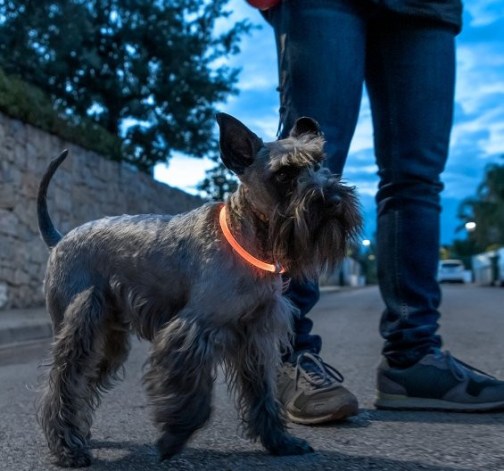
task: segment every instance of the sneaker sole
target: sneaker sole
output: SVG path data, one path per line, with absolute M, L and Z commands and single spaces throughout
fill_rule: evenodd
M 459 403 L 435 399 L 410 397 L 402 395 L 395 395 L 378 392 L 376 400 L 374 404 L 376 408 L 390 410 L 424 410 L 458 412 L 480 412 L 504 409 L 504 402 L 495 402 L 478 404 L 466 403 Z
M 304 417 L 298 416 L 286 410 L 286 415 L 289 421 L 297 424 L 306 425 L 315 425 L 325 423 L 334 422 L 338 422 L 343 421 L 350 417 L 358 415 L 358 404 L 349 404 L 342 407 L 334 412 L 326 415 L 313 417 Z

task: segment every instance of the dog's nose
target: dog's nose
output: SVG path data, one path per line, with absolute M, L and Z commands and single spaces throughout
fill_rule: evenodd
M 341 204 L 342 198 L 342 197 L 336 185 L 329 187 L 325 188 L 324 193 L 324 199 L 326 204 L 332 206 L 338 206 L 340 202 Z
M 342 200 L 341 196 L 337 193 L 335 192 L 333 192 L 328 196 L 327 201 L 330 203 L 334 205 L 338 205 Z

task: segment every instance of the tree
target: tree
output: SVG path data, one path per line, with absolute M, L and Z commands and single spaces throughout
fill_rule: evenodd
M 249 22 L 239 22 L 226 31 L 216 33 L 216 20 L 230 16 L 225 9 L 227 0 L 3 0 L 0 5 L 0 65 L 7 74 L 19 76 L 48 93 L 56 107 L 70 118 L 78 121 L 80 117 L 89 117 L 112 133 L 124 138 L 124 152 L 129 160 L 142 169 L 148 170 L 157 162 L 166 161 L 175 150 L 199 157 L 215 153 L 217 146 L 213 134 L 215 105 L 234 92 L 238 71 L 225 65 L 225 58 L 238 52 L 239 37 L 250 28 Z
M 476 196 L 465 199 L 460 205 L 458 217 L 464 223 L 471 221 L 476 224 L 474 231 L 469 234 L 474 241 L 475 246 L 485 249 L 493 248 L 504 245 L 504 164 L 494 163 L 487 166 L 485 172 L 484 179 L 477 189 Z
M 231 171 L 226 168 L 221 162 L 216 162 L 216 166 L 206 171 L 205 179 L 198 184 L 198 188 L 208 199 L 215 201 L 223 201 L 238 188 L 238 180 Z

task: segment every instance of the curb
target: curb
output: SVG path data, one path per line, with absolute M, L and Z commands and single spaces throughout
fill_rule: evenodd
M 5 311 L 0 311 L 0 348 L 21 343 L 50 339 L 53 334 L 51 321 L 44 307 L 34 309 L 16 309 Z M 328 294 L 340 291 L 344 288 L 338 286 L 326 285 L 320 287 L 321 294 L 327 293 Z
M 44 309 L 28 310 L 21 309 L 4 312 L 0 311 L 0 348 L 10 345 L 27 342 L 47 339 L 52 337 L 52 325 L 50 320 Z

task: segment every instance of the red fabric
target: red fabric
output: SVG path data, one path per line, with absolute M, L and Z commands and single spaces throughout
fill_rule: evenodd
M 250 5 L 261 10 L 266 10 L 271 8 L 275 6 L 282 1 L 280 0 L 246 0 Z

